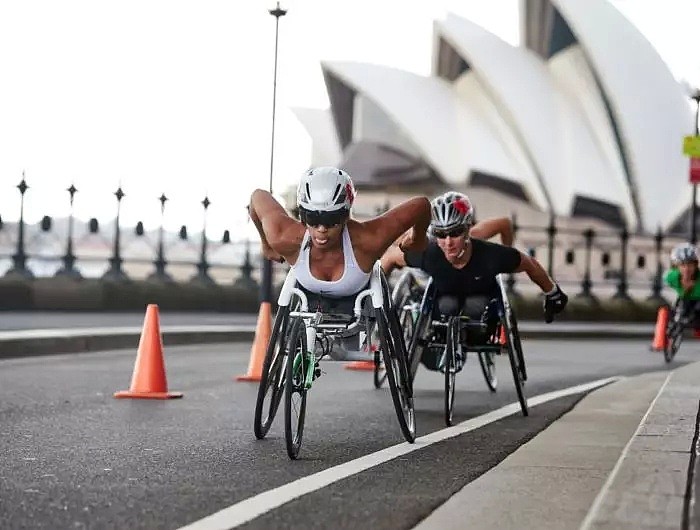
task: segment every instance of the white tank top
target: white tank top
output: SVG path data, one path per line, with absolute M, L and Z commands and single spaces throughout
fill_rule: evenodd
M 308 231 L 304 235 L 299 256 L 292 268 L 295 272 L 296 279 L 305 289 L 311 292 L 332 297 L 344 297 L 358 294 L 368 283 L 371 273 L 363 271 L 356 262 L 352 245 L 347 225 L 345 225 L 342 234 L 342 244 L 344 259 L 344 273 L 338 281 L 326 281 L 315 278 L 311 273 L 309 256 L 310 248 L 310 235 Z

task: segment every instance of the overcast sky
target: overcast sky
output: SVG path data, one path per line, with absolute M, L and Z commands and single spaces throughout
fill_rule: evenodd
M 254 187 L 268 188 L 274 40 L 274 19 L 267 12 L 275 3 L 262 0 L 0 0 L 0 215 L 5 219 L 16 219 L 19 209 L 17 185 L 24 170 L 30 187 L 26 204 L 28 220 L 35 221 L 45 214 L 59 216 L 68 214 L 68 186 L 73 182 L 80 191 L 76 197 L 76 214 L 82 218 L 97 217 L 104 222 L 114 216 L 116 204 L 113 194 L 120 182 L 126 194 L 122 210 L 125 225 L 142 219 L 148 228 L 159 225 L 159 195 L 163 192 L 171 198 L 166 207 L 166 226 L 173 228 L 185 223 L 195 231 L 202 223 L 201 201 L 207 193 L 211 200 L 209 225 L 213 231 L 236 229 L 246 222 L 243 207 Z M 280 191 L 295 181 L 310 162 L 310 139 L 289 108 L 329 106 L 319 64 L 321 60 L 349 60 L 385 64 L 421 74 L 429 74 L 433 21 L 450 11 L 468 18 L 513 44 L 519 44 L 518 0 L 352 0 L 288 0 L 281 3 L 290 12 L 280 20 L 280 38 L 274 187 Z M 613 2 L 649 39 L 678 78 L 691 78 L 700 83 L 700 56 L 693 38 L 700 15 L 698 0 L 618 0 Z

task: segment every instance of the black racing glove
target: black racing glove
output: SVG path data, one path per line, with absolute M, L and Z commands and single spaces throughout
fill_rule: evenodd
M 548 323 L 552 322 L 555 314 L 562 312 L 565 308 L 568 302 L 568 297 L 561 289 L 558 284 L 555 284 L 555 289 L 553 293 L 545 295 L 544 306 L 545 321 Z

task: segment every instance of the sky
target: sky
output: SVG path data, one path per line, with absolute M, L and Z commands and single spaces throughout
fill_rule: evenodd
M 68 187 L 73 183 L 79 190 L 75 199 L 75 215 L 83 219 L 96 217 L 105 223 L 116 214 L 116 187 L 123 187 L 122 224 L 133 225 L 141 219 L 148 230 L 160 225 L 160 194 L 168 196 L 163 224 L 170 230 L 185 224 L 194 232 L 202 227 L 204 195 L 210 198 L 207 227 L 212 234 L 230 228 L 234 240 L 251 231 L 244 208 L 253 189 L 269 187 L 275 20 L 268 12 L 276 2 L 261 0 L 0 0 L 0 216 L 7 221 L 19 217 L 19 193 L 16 187 L 24 171 L 29 187 L 24 210 L 29 223 L 48 215 L 61 217 L 69 213 Z M 322 60 L 343 60 L 376 63 L 428 75 L 430 70 L 433 22 L 451 12 L 466 17 L 514 45 L 520 43 L 518 0 L 282 0 L 288 14 L 280 20 L 273 188 L 278 192 L 293 184 L 310 163 L 311 139 L 291 111 L 292 107 L 329 107 L 320 66 Z M 700 86 L 700 59 L 692 39 L 700 13 L 698 0 L 616 0 L 612 2 L 646 35 L 678 79 L 688 79 Z

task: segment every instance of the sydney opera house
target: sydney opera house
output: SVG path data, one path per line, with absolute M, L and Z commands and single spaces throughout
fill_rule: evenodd
M 352 174 L 361 194 L 396 197 L 418 191 L 429 194 L 449 188 L 466 191 L 476 198 L 477 214 L 523 212 L 526 218 L 554 216 L 564 219 L 586 219 L 638 233 L 686 229 L 690 204 L 689 159 L 682 155 L 682 137 L 694 132 L 695 104 L 644 35 L 607 0 L 524 0 L 521 4 L 521 46 L 513 46 L 468 20 L 451 15 L 434 23 L 432 75 L 422 76 L 385 66 L 343 62 L 326 62 L 322 66 L 331 109 L 294 109 L 313 140 L 313 164 L 342 166 Z

